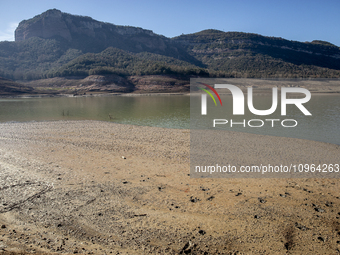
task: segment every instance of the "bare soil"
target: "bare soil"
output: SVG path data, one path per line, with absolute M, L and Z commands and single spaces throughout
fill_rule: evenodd
M 117 124 L 95 121 L 58 121 L 54 122 L 8 123 L 0 124 L 0 254 L 72 254 L 76 253 L 85 254 L 340 254 L 340 195 L 338 179 L 196 179 L 189 176 L 189 150 L 190 134 L 188 130 L 178 130 Z M 326 150 L 330 156 L 339 161 L 339 146 L 305 140 L 302 147 L 312 152 L 313 158 L 318 157 L 317 151 Z M 273 148 L 278 146 L 291 148 L 291 139 L 251 135 L 254 139 L 270 139 Z M 245 148 L 244 155 L 255 153 Z M 257 155 L 265 157 L 258 150 Z M 232 137 L 237 140 L 237 133 Z

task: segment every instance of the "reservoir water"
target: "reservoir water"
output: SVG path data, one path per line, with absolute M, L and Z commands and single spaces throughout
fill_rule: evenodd
M 200 97 L 192 97 L 190 106 L 190 97 L 186 95 L 155 95 L 153 96 L 111 96 L 89 97 L 65 97 L 43 98 L 7 98 L 0 99 L 0 122 L 50 121 L 55 120 L 98 120 L 126 124 L 186 129 L 190 129 L 190 111 L 192 128 L 195 120 L 195 115 L 200 114 Z M 278 125 L 273 128 L 268 123 L 260 128 L 245 128 L 240 125 L 231 128 L 226 125 L 218 127 L 225 129 L 236 131 L 269 135 L 299 138 L 340 144 L 340 95 L 312 95 L 312 99 L 304 106 L 312 113 L 312 116 L 304 116 L 299 109 L 293 106 L 287 108 L 288 116 L 281 116 L 279 106 L 277 111 L 270 116 L 253 116 L 247 111 L 244 116 L 234 118 L 235 121 L 254 119 L 295 119 L 299 122 L 296 128 L 285 128 Z M 254 106 L 258 109 L 268 109 L 271 105 L 271 96 L 264 95 L 254 98 Z M 230 110 L 217 111 L 208 101 L 208 114 L 210 109 L 214 109 L 217 118 L 232 119 L 231 107 L 226 107 Z M 231 97 L 225 94 L 223 102 L 232 102 Z M 211 123 L 207 123 L 207 128 Z
M 72 120 L 95 120 L 108 121 L 125 124 L 129 124 L 170 128 L 178 128 L 189 129 L 190 107 L 190 97 L 182 95 L 158 95 L 156 96 L 107 96 L 85 97 L 57 97 L 0 99 L 0 122 L 8 122 L 15 121 L 19 122 L 32 121 Z

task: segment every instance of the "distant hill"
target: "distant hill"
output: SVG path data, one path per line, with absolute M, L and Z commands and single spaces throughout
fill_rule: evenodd
M 236 32 L 225 32 L 211 29 L 191 34 L 186 34 L 171 38 L 156 34 L 151 31 L 142 28 L 127 26 L 121 26 L 97 21 L 89 17 L 67 14 L 55 9 L 47 11 L 28 20 L 24 20 L 20 23 L 15 32 L 15 42 L 0 42 L 0 76 L 14 80 L 23 80 L 27 81 L 57 77 L 79 77 L 84 78 L 90 75 L 117 75 L 122 77 L 150 75 L 166 75 L 182 81 L 187 80 L 192 76 L 219 77 L 316 77 L 340 78 L 340 48 L 328 42 L 317 40 L 310 42 L 302 42 L 292 41 L 281 38 L 261 36 L 257 34 Z
M 256 76 L 299 77 L 317 77 L 321 76 L 325 77 L 334 76 L 338 77 L 340 68 L 340 48 L 327 42 L 317 41 L 304 43 L 295 41 L 291 41 L 280 38 L 262 36 L 257 34 L 236 32 L 224 32 L 216 30 L 205 30 L 197 33 L 187 35 L 183 35 L 173 38 L 174 41 L 183 45 L 191 55 L 206 65 L 208 69 L 230 73 L 236 73 L 252 77 Z

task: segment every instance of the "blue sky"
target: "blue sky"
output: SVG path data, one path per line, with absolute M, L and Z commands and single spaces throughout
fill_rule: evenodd
M 66 13 L 88 16 L 98 20 L 120 25 L 136 26 L 152 30 L 156 33 L 169 37 L 192 33 L 211 28 L 226 31 L 236 31 L 256 33 L 267 36 L 281 37 L 287 39 L 301 41 L 326 40 L 340 47 L 340 1 L 297 0 L 293 1 L 289 0 L 282 1 L 278 0 L 248 0 L 230 1 L 212 0 L 208 1 L 198 0 L 175 0 L 169 1 L 157 0 L 146 0 L 142 1 L 132 0 L 117 1 L 113 0 L 70 1 L 60 0 L 0 0 L 0 41 L 9 40 L 14 40 L 14 30 L 20 21 L 31 18 L 49 9 L 56 8 Z

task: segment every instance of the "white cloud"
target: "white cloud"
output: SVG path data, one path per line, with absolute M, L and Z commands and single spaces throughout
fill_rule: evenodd
M 0 31 L 0 41 L 14 41 L 14 32 L 18 25 L 18 23 L 16 22 L 12 22 L 7 25 L 7 26 L 8 27 L 3 30 L 4 31 Z

